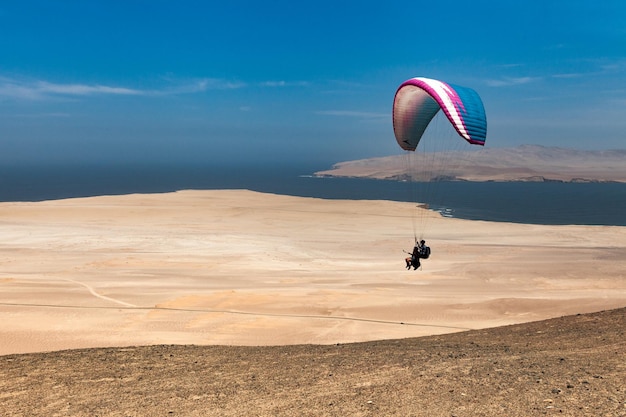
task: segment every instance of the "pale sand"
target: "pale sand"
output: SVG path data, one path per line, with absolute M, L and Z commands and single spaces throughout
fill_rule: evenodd
M 411 245 L 413 204 L 382 201 L 335 201 L 226 190 L 222 191 L 189 191 L 150 195 L 109 196 L 34 203 L 0 203 L 0 354 L 46 351 L 73 348 L 156 344 L 216 344 L 239 345 L 328 344 L 420 336 L 483 328 L 626 306 L 626 227 L 585 226 L 540 226 L 447 219 L 428 211 L 428 241 L 434 253 L 418 272 L 404 269 L 404 253 Z

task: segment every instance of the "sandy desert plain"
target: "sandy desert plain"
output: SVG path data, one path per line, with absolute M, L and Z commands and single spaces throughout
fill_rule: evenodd
M 190 191 L 161 194 L 111 196 L 0 204 L 0 415 L 21 416 L 346 416 L 431 416 L 626 415 L 625 355 L 626 289 L 626 228 L 599 226 L 546 226 L 459 220 L 424 211 L 430 230 L 428 241 L 434 253 L 418 271 L 406 271 L 403 260 L 412 243 L 411 218 L 415 204 L 384 201 L 327 200 L 266 194 L 244 190 Z
M 432 255 L 417 272 L 404 269 L 404 250 L 411 250 L 412 232 L 409 225 L 413 204 L 401 202 L 326 200 L 266 194 L 243 190 L 185 191 L 163 194 L 106 196 L 39 202 L 0 203 L 1 234 L 0 239 L 0 314 L 4 317 L 0 329 L 0 355 L 79 348 L 152 344 L 256 345 L 331 344 L 432 335 L 493 327 L 626 306 L 626 231 L 624 227 L 593 226 L 545 226 L 449 219 L 428 211 Z

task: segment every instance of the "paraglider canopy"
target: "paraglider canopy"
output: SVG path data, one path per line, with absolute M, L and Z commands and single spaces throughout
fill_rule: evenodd
M 398 143 L 404 150 L 414 151 L 431 120 L 440 109 L 444 110 L 445 115 L 459 135 L 471 144 L 484 145 L 487 127 L 484 107 L 480 98 L 476 92 L 469 88 L 451 85 L 444 82 L 427 78 L 417 77 L 408 80 L 401 84 L 395 95 L 393 107 L 393 124 L 395 136 Z

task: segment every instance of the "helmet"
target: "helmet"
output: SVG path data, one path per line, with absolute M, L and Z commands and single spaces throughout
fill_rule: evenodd
M 425 240 L 421 240 L 420 243 L 423 244 L 425 243 Z

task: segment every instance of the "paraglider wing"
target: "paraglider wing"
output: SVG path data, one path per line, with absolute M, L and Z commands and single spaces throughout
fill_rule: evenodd
M 398 143 L 405 150 L 414 151 L 428 125 L 437 112 L 442 109 L 450 122 L 454 127 L 458 134 L 471 144 L 484 145 L 487 128 L 484 107 L 482 101 L 476 92 L 470 88 L 455 86 L 436 80 L 418 77 L 406 81 L 400 85 L 395 95 L 393 107 L 393 124 L 395 136 Z

